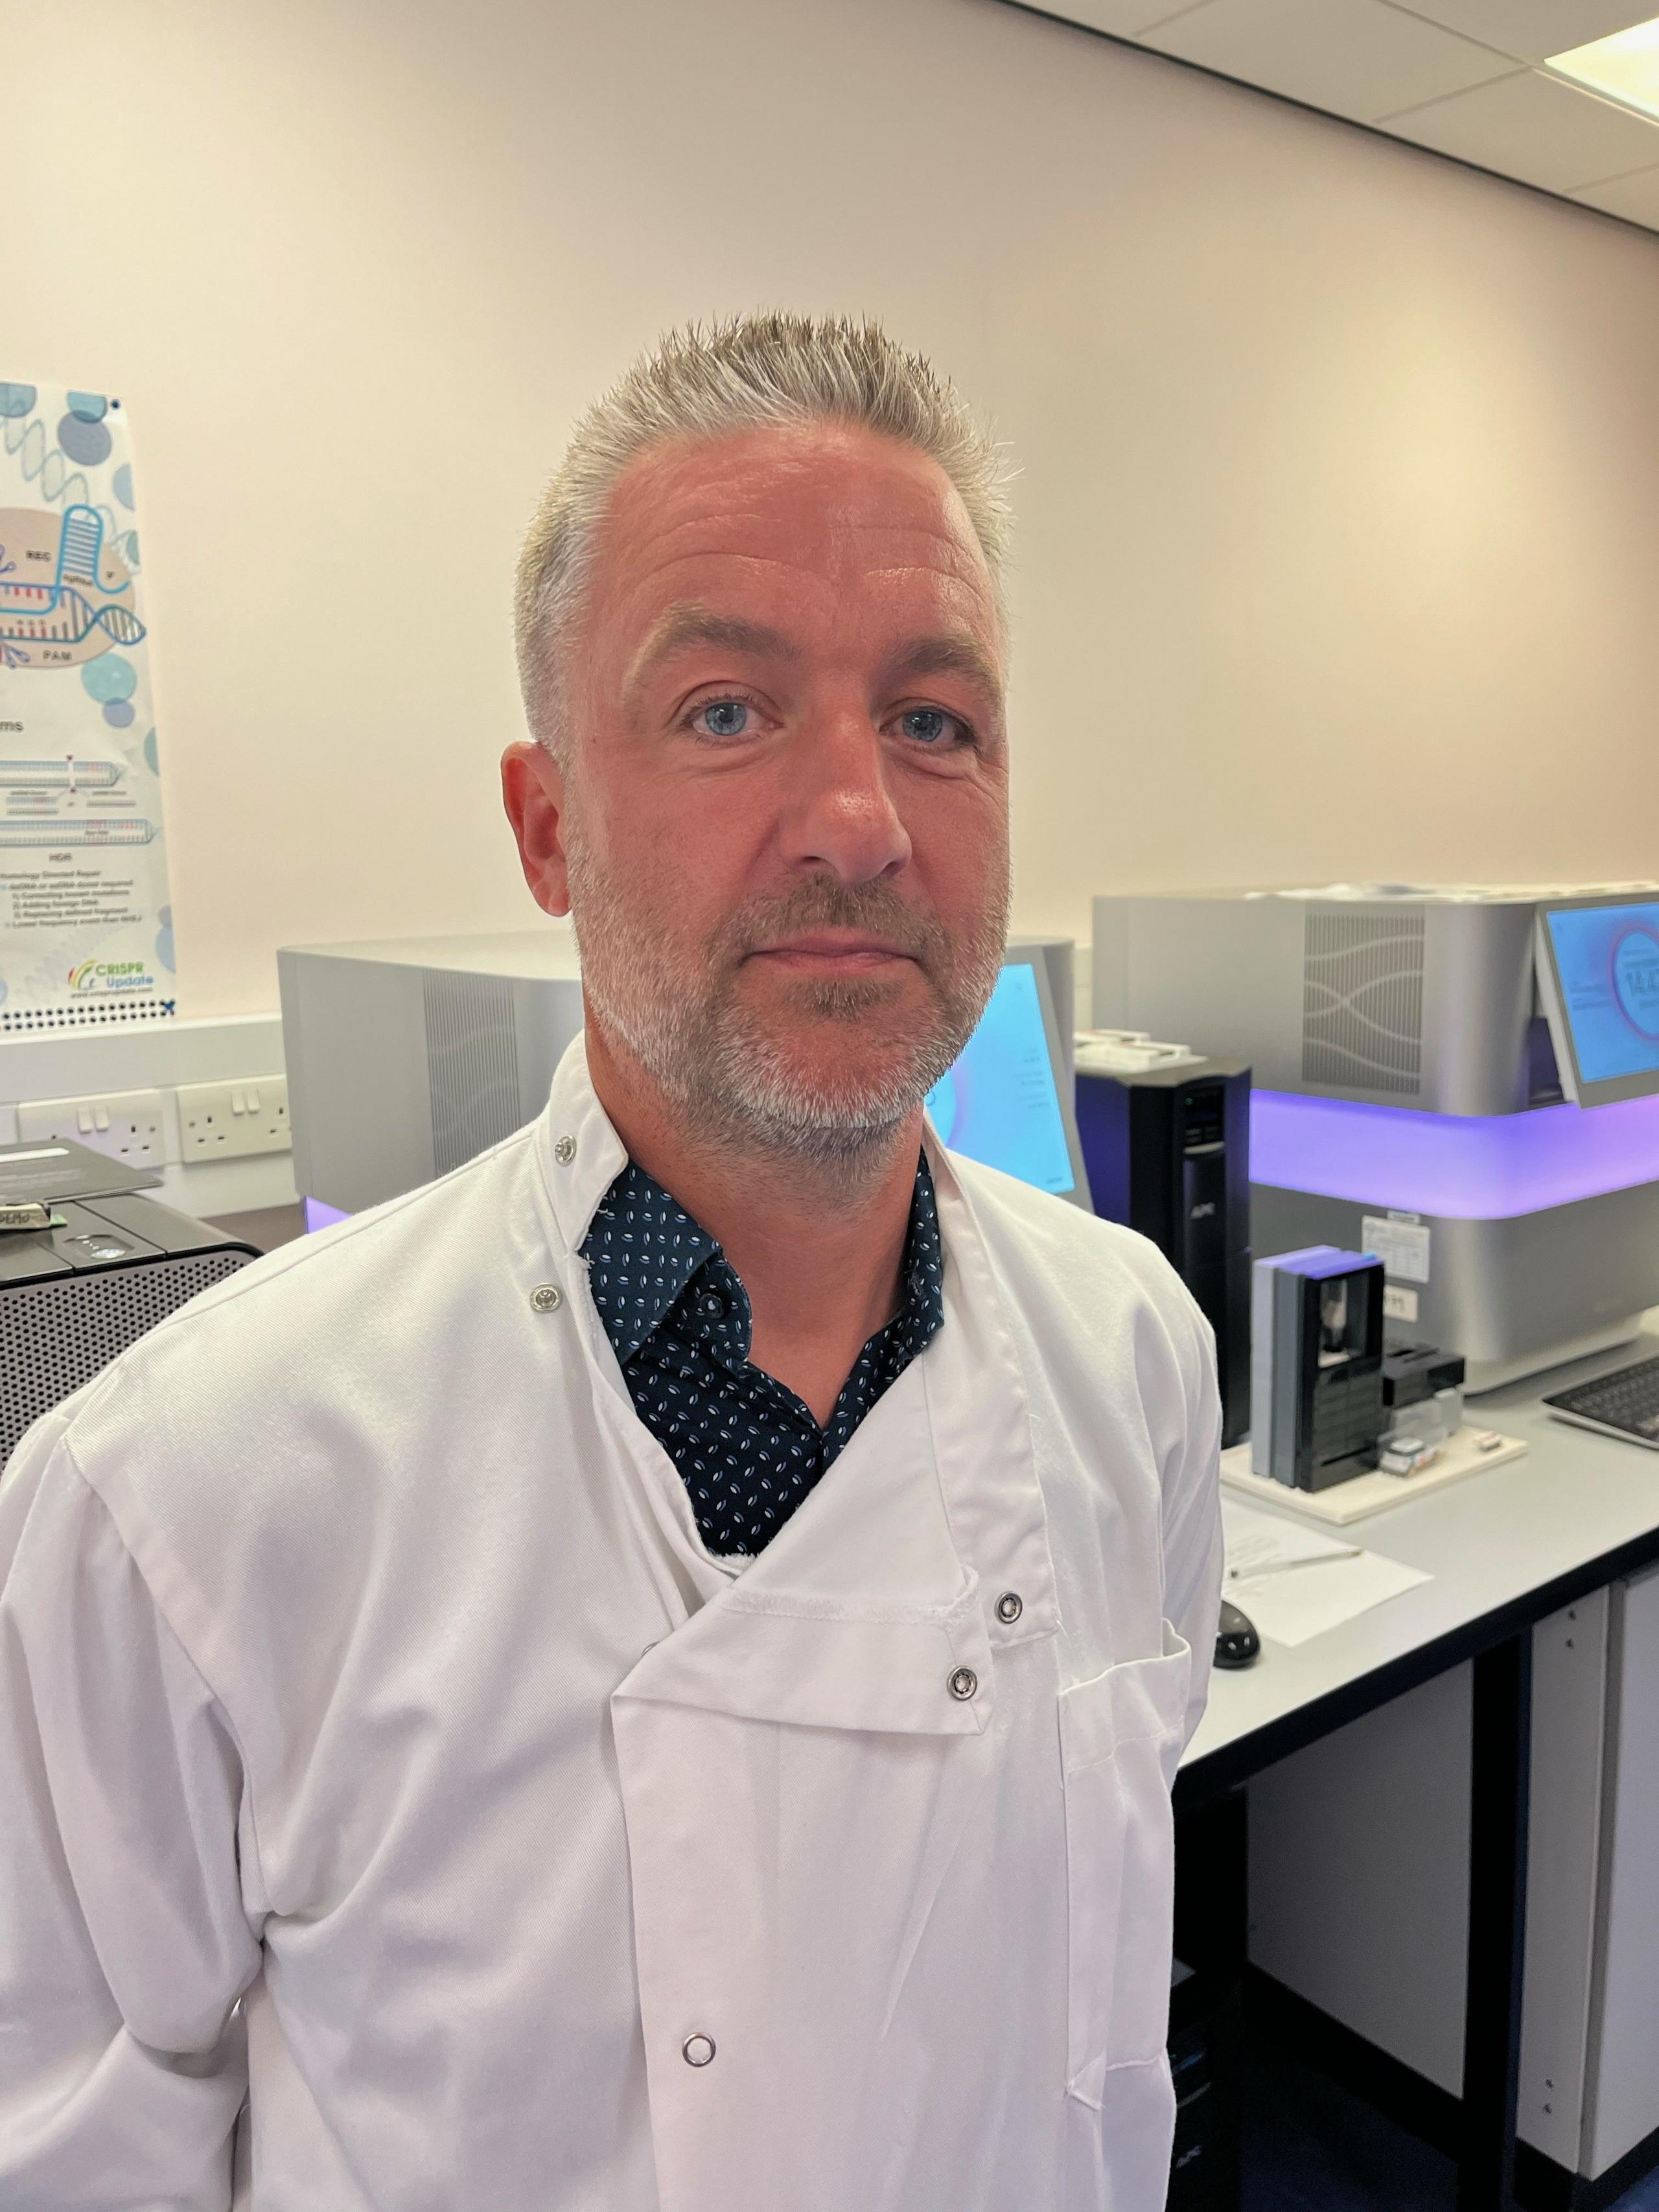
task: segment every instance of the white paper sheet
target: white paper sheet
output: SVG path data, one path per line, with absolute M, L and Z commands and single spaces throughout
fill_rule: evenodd
M 1342 1540 L 1224 1498 L 1222 1508 L 1227 1572 L 1223 1595 L 1246 1613 L 1265 1640 L 1287 1646 L 1297 1645 L 1431 1578 L 1428 1574 L 1364 1550 L 1348 1557 L 1353 1547 Z
M 100 1026 L 174 1013 L 174 955 L 134 496 L 125 413 L 118 400 L 97 393 L 0 380 L 0 1035 Z

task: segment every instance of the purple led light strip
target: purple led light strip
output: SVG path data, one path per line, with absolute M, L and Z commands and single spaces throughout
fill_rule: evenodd
M 1510 1218 L 1659 1179 L 1659 1094 L 1583 1109 L 1568 1103 L 1498 1117 L 1464 1117 L 1259 1090 L 1251 1097 L 1251 1179 L 1255 1182 L 1447 1218 L 1477 1219 Z

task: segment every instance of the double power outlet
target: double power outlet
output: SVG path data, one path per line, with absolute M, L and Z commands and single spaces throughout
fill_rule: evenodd
M 158 1089 L 19 1103 L 17 1109 L 18 1137 L 21 1140 L 69 1139 L 135 1168 L 158 1169 L 174 1161 L 190 1164 L 289 1150 L 290 1144 L 286 1077 L 275 1075 L 234 1081 L 180 1085 L 167 1094 Z M 175 1139 L 170 1108 L 177 1113 Z

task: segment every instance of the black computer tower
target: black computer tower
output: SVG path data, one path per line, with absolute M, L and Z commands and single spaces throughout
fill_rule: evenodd
M 133 1341 L 191 1297 L 258 1257 L 256 1249 L 139 1193 L 156 1182 L 63 1139 L 0 1148 L 0 1467 L 32 1423 L 90 1379 Z
M 1210 1059 L 1121 1075 L 1079 1071 L 1075 1090 L 1078 1129 L 1096 1212 L 1147 1235 L 1174 1264 L 1215 1330 L 1223 1410 L 1223 1445 L 1241 1442 L 1249 1431 L 1251 1268 L 1249 1149 L 1250 1067 L 1244 1060 Z

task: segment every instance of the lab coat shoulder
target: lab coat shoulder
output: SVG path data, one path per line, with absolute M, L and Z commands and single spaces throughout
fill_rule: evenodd
M 65 1409 L 58 1446 L 106 1507 L 162 1613 L 202 1673 L 240 1718 L 264 1706 L 276 1680 L 313 1703 L 357 1623 L 386 1610 L 391 1590 L 415 1607 L 441 1574 L 469 1500 L 485 1496 L 548 1352 L 526 1292 L 549 1271 L 549 1221 L 532 1127 L 445 1178 L 252 1264 L 144 1336 Z M 556 1439 L 558 1393 L 569 1376 L 556 1368 L 542 1401 Z
M 1006 1290 L 1020 1312 L 1041 1316 L 1051 1346 L 1079 1354 L 1084 1383 L 1115 1389 L 1121 1379 L 1115 1364 L 1120 1351 L 1130 1352 L 1142 1382 L 1162 1382 L 1188 1413 L 1199 1407 L 1214 1388 L 1214 1342 L 1209 1323 L 1169 1261 L 1146 1237 L 982 1164 L 952 1155 L 951 1162 Z M 1110 1365 L 1099 1364 L 1103 1352 L 1111 1354 Z
M 1115 1583 L 1114 1562 L 1137 1556 L 1148 1523 L 1156 1548 L 1162 1613 L 1194 1651 L 1191 1725 L 1201 1710 L 1220 1591 L 1219 1407 L 1212 1329 L 1175 1270 L 1150 1239 L 984 1165 L 951 1155 L 950 1164 L 983 1240 L 1020 1351 L 1065 1613 L 1079 1623 L 1091 1610 L 1082 1593 L 1091 1581 Z M 1080 1667 L 1115 1655 L 1105 1646 L 1078 1655 Z M 1152 1633 L 1150 1620 L 1128 1631 L 1133 1640 Z

